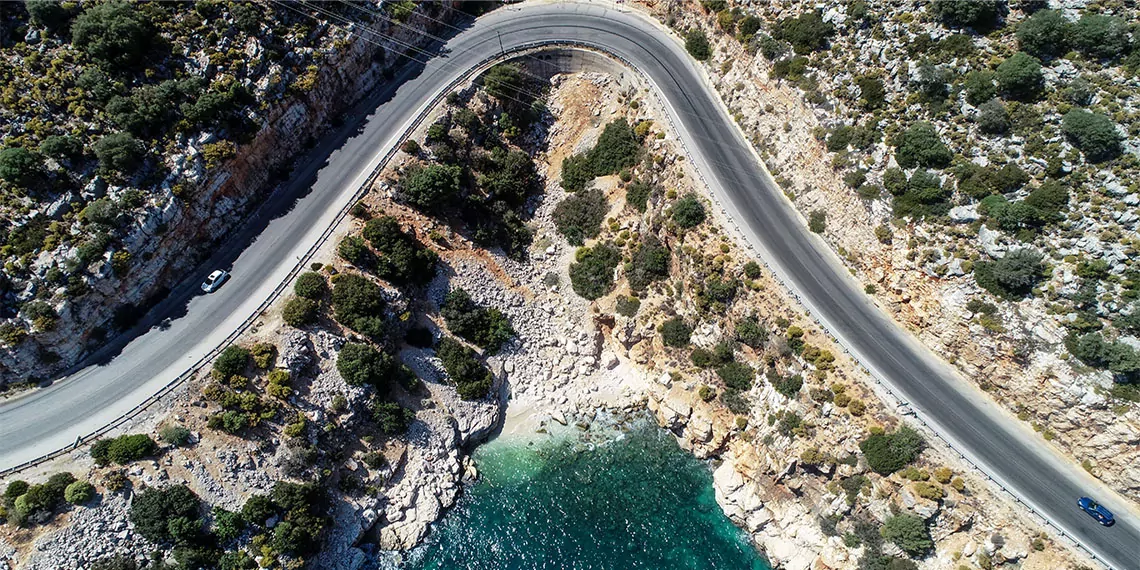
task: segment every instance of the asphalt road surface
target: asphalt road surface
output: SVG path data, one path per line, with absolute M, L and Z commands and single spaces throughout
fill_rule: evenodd
M 374 94 L 362 106 L 365 115 L 357 131 L 325 142 L 315 154 L 327 156 L 326 163 L 303 166 L 295 184 L 274 196 L 265 209 L 153 313 L 156 318 L 175 315 L 136 337 L 105 364 L 84 369 L 43 389 L 0 405 L 0 470 L 61 448 L 96 429 L 148 398 L 219 343 L 258 307 L 334 219 L 400 133 L 438 91 L 492 53 L 537 41 L 569 41 L 597 46 L 632 63 L 650 78 L 664 97 L 683 140 L 710 186 L 749 240 L 817 318 L 868 368 L 905 400 L 929 425 L 991 475 L 1116 569 L 1140 569 L 1140 527 L 1122 500 L 1047 449 L 1040 438 L 998 409 L 871 305 L 833 254 L 810 232 L 760 165 L 698 69 L 677 41 L 655 23 L 610 5 L 537 4 L 494 11 L 448 41 L 449 56 L 434 59 L 394 91 Z M 1116 526 L 1104 529 L 1076 508 L 1076 499 L 1091 494 L 1118 514 Z M 195 291 L 203 276 L 216 267 L 229 268 L 234 277 L 212 296 Z

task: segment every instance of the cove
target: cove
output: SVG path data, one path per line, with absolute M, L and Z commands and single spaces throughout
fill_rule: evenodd
M 623 569 L 718 569 L 769 570 L 769 566 L 751 544 L 747 536 L 729 521 L 715 502 L 711 473 L 707 466 L 679 448 L 673 437 L 642 419 L 628 428 L 597 433 L 568 430 L 558 436 L 501 437 L 479 448 L 473 455 L 481 477 L 435 528 L 427 543 L 414 551 L 402 568 L 409 570 L 448 570 L 465 568 L 487 570 L 573 569 L 578 570 Z

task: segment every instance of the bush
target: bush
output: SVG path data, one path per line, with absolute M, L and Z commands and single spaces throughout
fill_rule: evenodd
M 300 328 L 316 321 L 318 312 L 319 304 L 311 299 L 300 297 L 292 297 L 283 308 L 282 315 L 283 319 L 288 325 L 296 328 Z
M 945 214 L 949 210 L 951 194 L 950 190 L 943 186 L 938 176 L 922 170 L 915 172 L 907 183 L 905 191 L 900 195 L 896 195 L 892 202 L 892 209 L 895 217 L 900 218 L 909 217 L 920 219 L 925 217 Z
M 444 337 L 435 350 L 441 360 L 448 375 L 457 386 L 457 391 L 463 399 L 472 400 L 480 399 L 488 394 L 493 383 L 493 377 L 491 372 L 479 362 L 473 351 L 450 337 Z
M 213 364 L 213 370 L 225 378 L 243 373 L 248 365 L 251 357 L 251 351 L 238 345 L 231 344 L 216 358 Z
M 614 174 L 623 169 L 633 167 L 636 163 L 641 147 L 640 139 L 625 118 L 619 118 L 607 124 L 594 147 L 588 155 L 593 176 L 601 176 Z
M 1088 160 L 1095 163 L 1111 159 L 1120 154 L 1123 138 L 1110 118 L 1082 109 L 1074 109 L 1066 113 L 1062 122 L 1062 131 L 1085 155 Z
M 754 261 L 750 261 L 744 264 L 743 269 L 745 276 L 750 279 L 756 279 L 762 276 L 762 271 L 758 263 Z
M 1001 63 L 996 70 L 996 78 L 1000 89 L 1008 97 L 1019 100 L 1031 100 L 1037 97 L 1044 88 L 1044 79 L 1040 63 L 1037 59 L 1023 52 L 1018 52 Z
M 270 368 L 274 364 L 277 354 L 276 346 L 272 343 L 258 342 L 251 347 L 250 352 L 254 366 L 259 369 L 265 370 Z
M 564 189 L 571 192 L 577 192 L 583 190 L 595 177 L 593 173 L 588 154 L 576 154 L 564 158 L 561 167 L 561 184 Z
M 0 178 L 13 184 L 22 185 L 29 185 L 41 173 L 43 166 L 42 158 L 35 153 L 22 147 L 13 147 L 0 150 Z
M 617 297 L 615 310 L 620 315 L 631 318 L 635 316 L 640 306 L 640 300 L 635 297 L 631 297 L 622 295 Z
M 1010 251 L 1003 257 L 994 261 L 981 261 L 976 263 L 974 269 L 975 278 L 979 286 L 1000 297 L 1012 300 L 1016 300 L 1028 295 L 1042 277 L 1044 269 L 1041 255 L 1029 249 L 1019 249 Z
M 186 485 L 173 485 L 165 488 L 146 488 L 135 496 L 130 507 L 129 519 L 138 533 L 151 542 L 159 545 L 171 542 L 175 539 L 173 530 L 184 526 L 188 523 L 200 525 L 200 500 Z
M 720 399 L 730 411 L 736 414 L 748 414 L 751 410 L 750 405 L 745 395 L 739 391 L 730 389 L 721 392 Z
M 105 136 L 95 143 L 94 152 L 99 162 L 100 170 L 109 173 L 116 173 L 126 176 L 133 174 L 141 164 L 146 152 L 144 144 L 136 139 L 130 133 L 114 133 Z
M 1102 59 L 1116 59 L 1126 54 L 1129 48 L 1128 31 L 1128 24 L 1123 18 L 1090 12 L 1085 12 L 1077 22 L 1071 27 L 1071 35 L 1073 46 L 1091 58 Z
M 374 404 L 373 409 L 373 418 L 380 428 L 383 433 L 387 435 L 398 435 L 406 432 L 415 417 L 415 412 L 409 408 L 405 408 L 394 402 L 382 401 Z
M 994 0 L 935 0 L 929 5 L 932 12 L 946 25 L 952 27 L 972 27 L 983 30 L 991 28 L 997 25 L 1004 2 L 998 2 Z
M 693 29 L 685 35 L 685 47 L 689 54 L 699 61 L 704 61 L 710 58 L 712 53 L 708 39 L 705 33 L 699 29 Z
M 247 413 L 234 410 L 227 410 L 208 418 L 207 426 L 211 429 L 220 430 L 233 435 L 239 434 L 251 425 L 251 421 L 250 417 Z
M 995 97 L 998 93 L 997 87 L 994 82 L 996 76 L 993 72 L 986 70 L 973 70 L 967 74 L 965 80 L 966 100 L 972 105 L 977 106 Z
M 294 285 L 294 293 L 300 297 L 315 300 L 319 300 L 327 294 L 329 289 L 326 280 L 321 274 L 314 271 L 309 271 L 301 274 L 297 279 Z
M 461 187 L 462 168 L 454 165 L 432 165 L 414 170 L 401 179 L 400 190 L 410 204 L 426 212 L 439 212 L 451 206 L 459 196 Z
M 90 453 L 97 465 L 104 466 L 111 463 L 122 465 L 155 455 L 158 451 L 158 444 L 146 434 L 134 434 L 120 436 L 116 438 L 99 440 L 93 444 Z
M 164 424 L 158 431 L 160 439 L 166 443 L 179 447 L 187 445 L 191 439 L 191 433 L 189 429 L 183 426 L 175 424 Z
M 1071 331 L 1066 337 L 1064 343 L 1069 353 L 1079 360 L 1088 365 L 1096 368 L 1107 369 L 1128 382 L 1134 382 L 1140 378 L 1140 352 L 1129 344 L 1122 341 L 1107 342 L 1101 333 L 1097 332 L 1080 335 L 1075 331 Z
M 798 17 L 789 17 L 780 20 L 776 26 L 777 38 L 789 42 L 797 54 L 807 54 L 827 47 L 828 39 L 834 32 L 834 27 L 823 20 L 821 12 L 817 10 L 801 13 Z
M 982 132 L 992 134 L 999 134 L 1006 133 L 1012 126 L 1008 111 L 1003 103 L 996 98 L 982 104 L 979 108 L 979 112 L 977 120 L 978 127 Z
M 758 349 L 762 347 L 769 337 L 769 332 L 754 315 L 743 318 L 736 323 L 735 328 L 735 338 L 742 343 L 753 348 Z
M 746 364 L 735 362 L 727 362 L 716 369 L 717 374 L 728 388 L 741 391 L 746 391 L 751 388 L 754 375 L 754 370 Z
M 674 221 L 682 228 L 688 229 L 700 225 L 706 218 L 706 213 L 703 205 L 696 195 L 692 194 L 687 194 L 676 202 L 672 208 L 671 214 Z
M 654 188 L 652 184 L 641 180 L 635 180 L 626 187 L 626 204 L 638 212 L 644 213 L 647 208 L 647 203 L 650 195 L 654 193 Z
M 391 378 L 395 374 L 398 365 L 391 356 L 367 344 L 349 342 L 344 344 L 337 356 L 336 366 L 338 371 L 348 384 L 356 386 L 373 385 L 380 391 L 385 391 L 389 387 Z
M 384 216 L 370 220 L 365 224 L 362 234 L 380 254 L 375 262 L 377 274 L 382 278 L 398 285 L 419 286 L 425 285 L 434 278 L 438 255 L 426 247 L 411 234 L 403 231 L 395 217 Z
M 921 435 L 911 428 L 903 425 L 893 433 L 878 433 L 870 435 L 860 443 L 860 448 L 863 452 L 870 467 L 877 472 L 883 475 L 889 475 L 901 469 L 916 459 L 925 447 L 925 442 Z
M 346 236 L 338 243 L 337 250 L 338 256 L 359 267 L 364 267 L 371 266 L 375 261 L 374 256 L 367 246 L 363 238 L 356 236 Z
M 803 377 L 797 374 L 786 378 L 777 375 L 770 377 L 774 388 L 778 393 L 790 399 L 795 399 L 803 384 Z
M 571 264 L 569 268 L 569 274 L 573 290 L 582 297 L 589 300 L 595 300 L 609 293 L 614 287 L 614 272 L 621 258 L 620 253 L 614 248 L 607 244 L 599 244 L 591 248 L 581 248 L 576 254 L 576 262 Z
M 826 213 L 821 210 L 813 210 L 809 216 L 809 228 L 812 232 L 822 234 L 826 228 Z
M 1018 26 L 1016 34 L 1021 51 L 1038 57 L 1063 55 L 1067 49 L 1069 28 L 1070 24 L 1060 11 L 1047 9 L 1038 11 L 1024 21 Z
M 374 339 L 381 339 L 386 332 L 383 317 L 385 302 L 381 288 L 365 277 L 349 274 L 339 275 L 333 284 L 332 301 L 334 317 L 339 323 Z
M 441 313 L 448 327 L 452 332 L 484 349 L 489 354 L 496 354 L 506 342 L 516 334 L 506 316 L 497 308 L 485 308 L 475 303 L 464 289 L 458 288 L 448 292 L 441 308 Z
M 86 504 L 94 498 L 95 494 L 95 487 L 86 481 L 75 481 L 66 487 L 64 496 L 67 502 L 76 505 Z
M 949 149 L 941 139 L 931 124 L 926 122 L 916 122 L 899 135 L 895 142 L 896 150 L 896 160 L 902 168 L 909 169 L 917 166 L 938 168 L 942 168 L 949 165 L 952 155 Z
M 642 291 L 651 283 L 665 279 L 669 276 L 671 259 L 669 250 L 661 244 L 656 237 L 649 235 L 642 242 L 633 255 L 632 260 L 627 271 L 627 278 L 631 289 L 635 291 Z
M 681 317 L 674 317 L 662 323 L 659 329 L 661 333 L 663 342 L 666 346 L 677 348 L 685 348 L 689 343 L 692 330 Z
M 882 80 L 876 77 L 866 76 L 860 76 L 856 81 L 860 91 L 859 105 L 863 110 L 870 111 L 881 108 L 886 104 L 886 93 Z
M 556 206 L 552 216 L 558 230 L 567 240 L 572 245 L 581 246 L 586 239 L 592 239 L 597 237 L 599 233 L 608 208 L 605 196 L 601 190 L 595 188 L 569 196 Z
M 918 516 L 906 514 L 901 514 L 888 517 L 880 531 L 883 538 L 893 543 L 909 555 L 914 556 L 920 556 L 930 550 L 934 545 L 924 520 Z
M 148 18 L 131 3 L 118 1 L 113 1 L 103 4 L 92 5 L 77 17 L 71 29 L 73 45 L 83 51 L 93 59 L 106 66 L 125 68 L 141 63 L 156 33 Z

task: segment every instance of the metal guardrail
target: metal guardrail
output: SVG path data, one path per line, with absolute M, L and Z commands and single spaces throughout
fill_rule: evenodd
M 1024 500 L 1002 481 L 993 477 L 961 449 L 941 434 L 924 419 L 926 411 L 910 404 L 896 392 L 895 388 L 876 372 L 864 364 L 843 339 L 833 334 L 817 315 L 813 314 L 799 293 L 754 245 L 714 193 L 710 192 L 710 197 L 722 216 L 743 241 L 754 256 L 760 260 L 786 291 L 790 293 L 800 305 L 805 307 L 807 313 L 863 370 L 882 389 L 898 402 L 914 411 L 914 419 L 931 433 L 970 467 L 1024 508 L 1044 526 L 1051 529 L 1059 536 L 1087 556 L 1110 570 L 1115 570 L 1113 566 L 1086 547 L 1079 540 L 1049 518 L 1032 504 Z M 636 66 L 615 54 L 609 53 L 602 48 L 596 48 L 618 60 L 637 73 L 647 83 L 655 86 L 653 80 Z M 755 157 L 774 188 L 779 188 L 765 162 L 749 141 L 747 146 Z M 692 153 L 682 137 L 678 136 L 678 141 L 689 162 L 694 163 Z M 712 188 L 701 169 L 694 167 L 698 179 L 708 188 Z M 674 132 L 681 133 L 671 114 L 666 113 L 666 119 Z M 658 103 L 668 109 L 668 104 L 660 98 L 660 89 L 650 91 Z M 823 242 L 830 250 L 831 244 Z M 724 109 L 730 118 L 729 109 Z M 792 211 L 798 213 L 793 205 Z M 710 87 L 715 89 L 710 80 Z
M 81 437 L 72 445 L 0 472 L 0 477 L 5 477 L 67 454 L 128 422 L 180 386 L 245 332 L 249 327 L 285 290 L 289 284 L 342 223 L 351 208 L 370 188 L 404 141 L 417 129 L 436 106 L 457 86 L 467 81 L 492 64 L 517 57 L 530 51 L 560 47 L 578 48 L 596 52 L 621 62 L 649 84 L 655 86 L 653 80 L 633 63 L 601 46 L 585 42 L 546 40 L 523 44 L 485 58 L 437 92 L 431 101 L 404 131 L 330 225 L 295 265 L 288 275 L 250 317 L 221 343 L 175 379 L 145 401 L 97 431 Z M 1092 559 L 1112 570 L 1114 568 L 1082 544 L 1073 536 L 1011 490 L 1001 481 L 994 478 L 955 445 L 924 420 L 925 410 L 910 406 L 915 412 L 915 419 L 971 467 L 1037 518 L 1045 526 L 1051 528 L 1063 539 Z M 720 210 L 723 217 L 753 253 L 799 304 L 806 306 L 798 291 L 770 263 L 752 243 L 722 203 L 710 192 L 713 202 Z M 889 383 L 855 357 L 857 363 L 877 385 L 900 403 L 906 402 Z M 832 333 L 809 308 L 807 312 L 843 349 L 845 354 L 854 355 L 845 341 Z M 748 147 L 755 155 L 765 175 L 777 186 L 766 164 L 749 142 Z M 680 135 L 678 141 L 689 162 L 694 164 L 692 152 Z M 649 90 L 660 105 L 668 109 L 668 104 L 661 99 L 660 90 Z M 671 113 L 666 113 L 666 118 L 673 132 L 680 133 Z M 707 187 L 712 188 L 701 169 L 694 167 L 700 181 Z

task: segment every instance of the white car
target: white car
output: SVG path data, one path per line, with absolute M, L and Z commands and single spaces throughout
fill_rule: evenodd
M 216 291 L 228 277 L 229 273 L 223 270 L 214 270 L 202 284 L 201 287 L 202 291 L 209 293 Z

